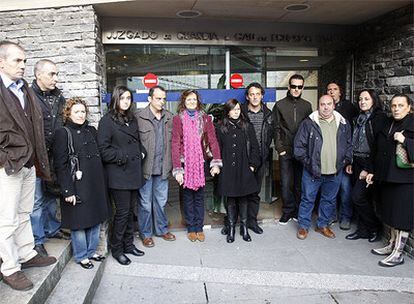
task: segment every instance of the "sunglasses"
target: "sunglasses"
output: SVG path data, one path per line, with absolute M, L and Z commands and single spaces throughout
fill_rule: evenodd
M 290 88 L 293 89 L 297 89 L 302 90 L 303 89 L 303 85 L 298 85 L 300 86 L 294 85 L 290 85 Z

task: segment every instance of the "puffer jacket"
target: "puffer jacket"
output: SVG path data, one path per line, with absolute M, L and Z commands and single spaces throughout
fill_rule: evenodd
M 294 140 L 294 157 L 301 162 L 306 170 L 310 172 L 313 177 L 321 177 L 321 152 L 323 143 L 322 132 L 320 127 L 318 111 L 313 111 L 300 125 Z M 352 151 L 351 128 L 344 117 L 336 111 L 333 112 L 337 126 L 337 148 L 336 167 L 337 173 L 347 165 L 352 163 Z

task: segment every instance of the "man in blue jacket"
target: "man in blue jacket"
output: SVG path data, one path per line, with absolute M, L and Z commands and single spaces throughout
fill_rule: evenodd
M 299 228 L 297 233 L 297 237 L 302 240 L 307 237 L 311 223 L 312 212 L 317 194 L 320 190 L 321 195 L 318 216 L 315 231 L 329 238 L 335 238 L 335 234 L 329 227 L 329 222 L 335 209 L 336 196 L 338 192 L 342 178 L 343 168 L 352 162 L 352 152 L 351 129 L 349 124 L 343 116 L 334 110 L 335 106 L 333 98 L 328 95 L 324 95 L 319 99 L 318 110 L 310 114 L 301 124 L 294 140 L 294 155 L 303 165 L 301 202 L 299 207 L 298 220 Z

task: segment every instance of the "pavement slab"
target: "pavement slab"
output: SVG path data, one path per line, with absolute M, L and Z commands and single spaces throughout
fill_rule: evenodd
M 413 303 L 414 287 L 414 261 L 406 256 L 404 265 L 392 268 L 384 268 L 377 265 L 379 257 L 370 253 L 370 249 L 381 245 L 381 243 L 371 244 L 365 240 L 349 241 L 344 238 L 347 233 L 334 226 L 333 229 L 337 235 L 336 239 L 328 239 L 312 230 L 307 240 L 301 241 L 296 238 L 297 223 L 291 222 L 284 226 L 274 222 L 268 222 L 263 225 L 264 235 L 251 234 L 253 242 L 244 242 L 238 234 L 234 243 L 228 244 L 219 229 L 205 229 L 206 242 L 190 242 L 186 237 L 186 231 L 175 231 L 177 241 L 167 242 L 159 238 L 154 238 L 156 245 L 152 248 L 144 248 L 145 257 L 131 257 L 132 263 L 128 266 L 119 265 L 112 257 L 108 258 L 102 281 L 96 292 L 94 303 L 101 303 L 113 297 L 123 303 L 131 300 L 131 293 L 135 295 L 136 303 L 290 303 L 390 303 L 395 299 L 402 303 Z M 136 245 L 142 249 L 141 241 L 136 239 Z M 146 287 L 142 289 L 144 282 Z

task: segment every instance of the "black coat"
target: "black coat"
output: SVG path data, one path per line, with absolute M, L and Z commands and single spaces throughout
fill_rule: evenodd
M 219 125 L 217 129 L 217 133 L 223 164 L 221 171 L 218 177 L 218 188 L 217 190 L 220 195 L 232 197 L 241 197 L 258 191 L 258 185 L 254 174 L 249 167 L 251 166 L 257 169 L 260 165 L 259 145 L 252 124 L 247 122 L 248 129 L 244 130 L 237 124 L 229 123 L 227 134 L 223 130 L 223 126 Z
M 37 100 L 42 110 L 44 125 L 44 130 L 46 146 L 49 151 L 52 145 L 55 131 L 63 126 L 63 110 L 65 103 L 65 99 L 63 96 L 61 91 L 57 88 L 51 91 L 42 91 L 37 84 L 36 80 L 33 79 L 32 88 L 37 98 Z
M 110 113 L 106 113 L 99 122 L 98 133 L 98 144 L 99 148 L 105 168 L 108 181 L 108 187 L 112 189 L 127 190 L 137 190 L 143 185 L 144 181 L 142 166 L 142 161 L 145 155 L 145 151 L 141 144 L 139 134 L 137 121 L 135 117 L 128 123 L 122 123 L 114 118 Z
M 414 183 L 414 169 L 402 169 L 397 167 L 396 162 L 396 157 L 395 152 L 397 143 L 394 139 L 394 133 L 404 131 L 405 140 L 404 145 L 407 151 L 410 162 L 414 162 L 414 114 L 408 114 L 405 118 L 399 121 L 395 121 L 392 117 L 388 120 L 381 132 L 378 133 L 375 143 L 375 148 L 372 152 L 375 160 L 374 167 L 374 180 L 378 182 L 405 183 Z
M 346 99 L 342 99 L 337 103 L 335 105 L 335 110 L 338 112 L 351 124 L 358 115 L 358 111 L 357 107 L 348 100 Z
M 294 139 L 297 132 L 302 121 L 312 113 L 312 108 L 311 103 L 304 99 L 300 98 L 295 98 L 288 92 L 286 97 L 276 102 L 272 111 L 274 127 L 274 139 L 275 147 L 278 153 L 286 151 L 285 159 L 293 157 Z
M 81 203 L 74 206 L 61 199 L 62 227 L 74 230 L 90 228 L 104 221 L 108 218 L 108 207 L 107 192 L 105 184 L 103 165 L 100 157 L 96 140 L 96 131 L 94 127 L 88 126 L 87 122 L 82 125 L 78 125 L 71 122 L 68 122 L 64 125 L 70 129 L 73 138 L 74 152 L 78 155 L 82 179 L 73 181 L 70 174 L 70 169 L 68 161 L 68 138 L 66 130 L 63 128 L 56 130 L 54 138 L 53 152 L 55 163 L 55 168 L 59 184 L 64 198 L 74 195 L 79 196 Z

